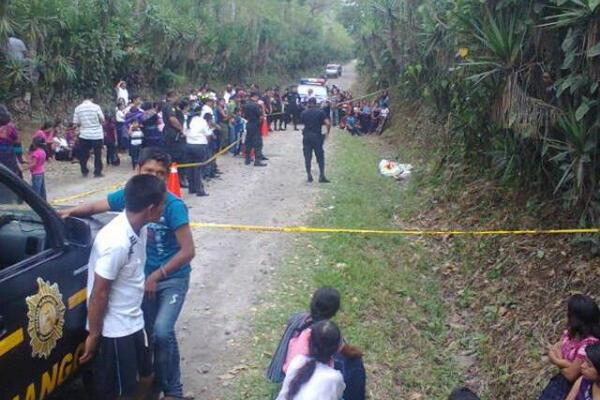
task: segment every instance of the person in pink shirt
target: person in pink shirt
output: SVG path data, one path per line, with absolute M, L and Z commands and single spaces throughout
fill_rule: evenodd
M 341 298 L 340 294 L 335 288 L 327 287 L 321 287 L 313 294 L 310 306 L 310 313 L 300 313 L 291 317 L 271 363 L 267 371 L 267 378 L 276 383 L 281 383 L 292 367 L 296 358 L 310 356 L 310 345 L 313 325 L 321 321 L 330 320 L 335 316 L 340 307 Z M 366 376 L 361 351 L 353 346 L 349 345 L 342 340 L 332 360 L 328 361 L 330 366 L 342 372 L 345 384 L 344 400 L 364 400 L 366 389 Z
M 50 121 L 45 121 L 40 128 L 37 130 L 33 136 L 33 138 L 43 138 L 45 145 L 46 159 L 50 158 L 52 155 L 53 140 L 54 138 L 53 125 Z
M 31 185 L 36 193 L 45 200 L 46 196 L 45 181 L 44 177 L 46 157 L 45 144 L 44 138 L 40 137 L 35 137 L 30 148 L 29 157 L 29 168 L 31 175 Z
M 567 328 L 557 343 L 550 348 L 548 355 L 550 362 L 558 368 L 559 372 L 550 381 L 538 399 L 545 400 L 564 399 L 568 394 L 573 384 L 581 375 L 582 364 L 586 361 L 586 348 L 593 344 L 599 343 L 600 333 L 600 308 L 591 297 L 577 293 L 569 298 L 567 306 Z

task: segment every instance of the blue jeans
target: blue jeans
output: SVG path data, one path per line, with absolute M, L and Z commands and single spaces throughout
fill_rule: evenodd
M 31 176 L 31 184 L 35 192 L 41 197 L 45 200 L 46 200 L 46 194 L 45 183 L 44 174 L 37 174 Z
M 332 118 L 331 118 L 333 126 L 337 126 L 339 123 L 339 110 L 336 108 L 332 108 L 331 114 Z
M 149 335 L 154 352 L 154 360 L 155 384 L 159 390 L 163 392 L 164 396 L 183 397 L 183 386 L 181 382 L 180 357 L 175 331 L 175 324 L 182 309 L 189 284 L 189 277 L 182 278 L 174 277 L 163 281 L 159 282 L 155 298 L 151 299 L 145 296 L 142 307 L 144 312 L 145 328 Z

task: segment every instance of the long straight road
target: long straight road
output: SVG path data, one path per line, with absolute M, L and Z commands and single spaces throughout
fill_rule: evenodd
M 210 231 L 195 231 L 194 236 L 197 250 L 188 297 L 178 327 L 183 363 L 185 389 L 204 399 L 215 399 L 219 387 L 224 383 L 218 378 L 240 363 L 244 344 L 249 342 L 249 317 L 253 312 L 253 306 L 272 283 L 272 272 L 276 271 L 294 239 L 290 235 L 244 232 Z M 323 184 L 306 182 L 302 151 L 302 135 L 289 126 L 286 132 L 274 132 L 266 139 L 264 152 L 269 159 L 267 168 L 246 167 L 240 159 L 225 158 L 220 163 L 223 179 L 215 182 L 208 188 L 210 197 L 188 199 L 192 217 L 196 221 L 273 226 L 303 224 L 316 206 Z M 339 87 L 349 87 L 355 78 L 354 64 L 345 67 L 343 78 L 334 81 Z M 336 162 L 332 147 L 326 149 L 327 163 Z

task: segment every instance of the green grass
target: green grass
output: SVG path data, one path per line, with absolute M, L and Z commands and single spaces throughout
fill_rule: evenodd
M 435 273 L 434 257 L 425 240 L 404 238 L 332 234 L 300 236 L 296 240 L 296 249 L 278 268 L 277 288 L 264 296 L 265 303 L 258 311 L 253 322 L 252 347 L 242 361 L 250 366 L 240 373 L 223 398 L 232 399 L 269 399 L 276 395 L 278 388 L 266 382 L 264 371 L 277 344 L 288 316 L 294 312 L 306 310 L 313 290 L 324 285 L 335 286 L 342 294 L 342 309 L 336 318 L 347 340 L 364 351 L 370 398 L 378 400 L 419 399 L 445 399 L 452 388 L 462 382 L 462 372 L 454 361 L 455 355 L 470 347 L 475 333 L 450 332 L 446 322 L 448 310 L 440 292 L 440 283 Z M 418 178 L 403 187 L 391 179 L 380 176 L 377 169 L 379 155 L 376 146 L 367 144 L 364 140 L 336 132 L 336 157 L 330 168 L 332 181 L 321 201 L 319 210 L 310 222 L 316 226 L 363 228 L 391 228 L 394 215 L 411 216 L 422 208 Z

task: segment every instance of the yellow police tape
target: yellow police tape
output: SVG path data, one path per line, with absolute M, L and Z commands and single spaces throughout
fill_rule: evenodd
M 209 164 L 213 161 L 220 156 L 224 154 L 228 151 L 233 147 L 239 143 L 241 139 L 239 139 L 234 142 L 217 153 L 207 160 L 203 162 L 197 163 L 189 163 L 179 164 L 178 163 L 177 168 L 189 168 L 208 165 Z
M 122 182 L 108 187 L 105 187 L 80 193 L 76 195 L 66 197 L 57 199 L 51 201 L 50 204 L 55 205 L 79 199 L 90 196 L 94 194 L 104 192 L 108 192 L 119 189 L 124 186 L 126 182 Z M 203 166 L 208 164 L 218 157 L 225 153 L 238 143 L 241 139 L 234 142 L 206 161 L 201 163 L 189 163 L 178 165 L 178 168 L 187 168 L 199 166 Z
M 104 192 L 116 190 L 121 187 L 125 185 L 125 181 L 121 183 L 115 184 L 110 186 L 84 192 L 75 195 L 57 199 L 51 201 L 50 204 L 55 205 L 79 199 L 90 196 L 94 194 Z
M 408 236 L 495 236 L 518 235 L 554 235 L 577 234 L 585 234 L 600 233 L 600 228 L 564 229 L 532 230 L 422 230 L 389 230 L 367 229 L 339 228 L 308 227 L 302 226 L 293 226 L 281 227 L 233 224 L 203 223 L 191 222 L 190 227 L 203 229 L 213 229 L 235 231 L 258 232 L 299 233 L 335 233 L 369 235 Z

